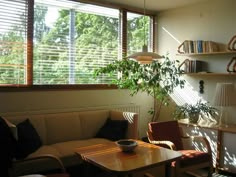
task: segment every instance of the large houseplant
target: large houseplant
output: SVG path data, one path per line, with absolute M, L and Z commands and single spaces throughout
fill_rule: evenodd
M 169 94 L 173 92 L 174 88 L 178 86 L 183 87 L 185 82 L 180 76 L 182 72 L 178 67 L 178 61 L 168 59 L 170 58 L 166 55 L 164 59 L 160 60 L 154 60 L 149 64 L 141 64 L 138 62 L 133 60 L 129 60 L 125 59 L 116 61 L 104 67 L 98 68 L 100 69 L 95 70 L 95 77 L 105 74 L 112 74 L 121 73 L 122 76 L 117 78 L 113 80 L 113 84 L 117 85 L 119 89 L 120 88 L 129 89 L 132 96 L 136 94 L 140 91 L 141 92 L 145 92 L 150 95 L 154 98 L 154 108 L 149 111 L 152 115 L 152 119 L 149 121 L 157 121 L 159 117 L 161 109 L 163 105 L 168 105 L 169 99 Z
M 211 106 L 206 102 L 201 101 L 203 100 L 198 100 L 196 104 L 190 104 L 186 103 L 180 106 L 177 105 L 174 114 L 175 119 L 183 119 L 188 118 L 190 123 L 197 123 L 199 119 L 199 116 L 205 117 L 203 116 L 212 117 L 214 118 L 217 114 L 217 109 Z

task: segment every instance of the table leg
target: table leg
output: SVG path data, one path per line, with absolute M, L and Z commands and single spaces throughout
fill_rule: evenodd
M 165 177 L 171 177 L 171 170 L 172 172 L 171 167 L 171 163 L 167 163 L 166 165 L 165 163 Z
M 92 167 L 93 166 L 89 163 L 85 161 L 84 160 L 83 165 L 84 166 L 83 169 L 84 169 L 83 172 L 84 175 L 82 176 L 87 177 L 91 177 L 92 172 L 91 174 Z
M 121 174 L 123 173 L 119 174 L 118 173 L 117 177 L 132 177 L 134 175 L 130 174 Z

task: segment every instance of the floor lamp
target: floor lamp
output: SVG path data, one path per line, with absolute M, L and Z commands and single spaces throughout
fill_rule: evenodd
M 222 117 L 224 119 L 224 122 L 225 126 L 227 126 L 227 118 L 228 120 L 227 113 L 229 112 L 225 112 L 226 115 L 223 117 L 223 116 L 224 108 L 227 108 L 231 106 L 235 105 L 235 91 L 233 83 L 217 83 L 216 88 L 215 94 L 213 102 L 214 107 L 215 106 L 219 106 L 220 108 L 220 115 L 218 125 L 220 126 L 224 125 L 222 123 Z

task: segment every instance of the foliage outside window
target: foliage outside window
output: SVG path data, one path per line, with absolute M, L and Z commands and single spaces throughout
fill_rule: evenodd
M 121 54 L 127 47 L 125 42 L 121 43 L 128 37 L 128 52 L 141 51 L 144 36 L 149 39 L 151 34 L 149 29 L 145 35 L 143 32 L 143 19 L 150 26 L 150 17 L 128 12 L 127 23 L 121 23 L 121 13 L 127 13 L 116 8 L 110 8 L 67 0 L 14 0 L 10 1 L 6 0 L 0 2 L 0 65 L 0 86 L 27 85 L 27 86 L 38 85 L 55 85 L 98 84 L 107 84 L 117 77 L 117 72 L 111 77 L 106 77 L 102 76 L 98 79 L 94 79 L 92 76 L 95 69 L 99 68 L 122 58 Z M 33 24 L 33 28 L 30 28 L 30 18 L 34 12 Z M 127 24 L 124 31 L 121 32 L 121 28 L 120 24 Z M 30 47 L 30 39 L 33 43 L 33 47 Z M 32 33 L 33 39 L 28 38 Z M 122 34 L 126 31 L 127 35 Z
M 27 81 L 25 80 L 26 76 L 26 68 L 27 70 L 26 62 L 26 51 L 27 45 L 26 47 L 27 40 L 26 36 L 27 32 L 26 28 L 27 24 L 27 12 L 24 10 L 27 9 L 27 3 L 23 1 L 17 1 L 1 0 L 0 3 L 0 85 L 15 84 L 23 84 Z
M 151 26 L 151 21 L 149 16 L 146 16 L 134 13 L 128 12 L 127 15 L 127 54 L 130 55 L 138 51 L 142 51 L 141 50 L 144 44 L 148 46 L 148 51 L 152 51 L 152 47 L 153 47 L 151 43 L 152 40 L 150 38 L 152 37 Z M 137 29 L 137 25 L 139 26 Z

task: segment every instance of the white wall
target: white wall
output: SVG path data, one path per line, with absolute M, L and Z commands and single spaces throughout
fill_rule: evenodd
M 187 58 L 192 59 L 189 57 L 182 57 L 176 56 L 178 46 L 185 40 L 209 40 L 226 45 L 233 36 L 236 35 L 236 25 L 235 21 L 236 13 L 235 9 L 236 5 L 236 0 L 209 0 L 202 3 L 180 8 L 161 12 L 158 14 L 156 23 L 158 32 L 157 40 L 158 48 L 158 52 L 164 56 L 169 51 L 169 57 L 173 59 L 177 59 L 182 61 Z M 227 76 L 185 76 L 189 86 L 189 90 L 183 92 L 181 96 L 188 101 L 190 101 L 197 98 L 198 96 L 210 102 L 211 103 L 213 99 L 215 88 L 217 82 L 231 82 L 235 83 L 236 76 L 231 77 Z M 226 72 L 226 68 L 227 64 L 234 55 L 214 55 L 212 56 L 200 57 L 191 58 L 193 59 L 198 59 L 207 62 L 209 71 L 216 72 Z M 230 107 L 229 123 L 236 123 L 234 107 Z M 204 94 L 199 94 L 199 81 L 204 80 Z M 171 119 L 171 117 L 165 116 L 165 119 Z

